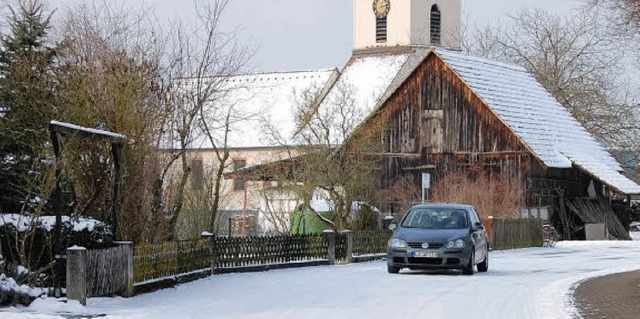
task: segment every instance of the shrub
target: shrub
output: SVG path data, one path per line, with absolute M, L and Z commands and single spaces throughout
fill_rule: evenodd
M 481 216 L 483 218 L 490 216 L 497 218 L 512 218 L 517 217 L 518 212 L 524 207 L 524 187 L 515 180 L 511 179 L 509 175 L 505 173 L 487 173 L 476 167 L 473 167 L 467 170 L 452 172 L 447 174 L 435 183 L 432 192 L 432 196 L 431 200 L 435 202 L 447 202 L 473 205 Z
M 30 271 L 36 271 L 47 267 L 53 261 L 54 235 L 55 216 L 43 216 L 35 219 L 28 215 L 5 214 L 0 216 L 0 245 L 5 261 L 4 265 L 22 265 Z M 113 241 L 113 236 L 108 226 L 102 222 L 92 219 L 79 217 L 75 218 L 63 217 L 61 246 L 66 247 L 77 245 L 92 249 L 103 248 L 111 246 Z M 43 278 L 29 278 L 32 284 L 41 285 L 46 285 L 47 277 Z M 10 274 L 10 270 L 5 266 L 0 272 Z

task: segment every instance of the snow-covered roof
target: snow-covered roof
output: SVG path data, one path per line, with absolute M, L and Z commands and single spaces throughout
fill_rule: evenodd
M 345 94 L 351 99 L 358 111 L 353 120 L 357 124 L 371 111 L 407 59 L 408 54 L 398 54 L 396 55 L 356 57 L 349 62 L 340 73 L 335 69 L 293 72 L 248 74 L 224 77 L 218 90 L 225 93 L 209 103 L 208 108 L 227 108 L 231 106 L 242 114 L 243 120 L 231 125 L 227 147 L 241 148 L 278 146 L 283 144 L 296 145 L 294 136 L 297 132 L 295 117 L 295 110 L 304 102 L 304 93 L 320 93 L 323 98 L 319 110 L 334 110 L 343 103 Z M 212 148 L 210 141 L 201 131 L 189 147 L 195 149 Z M 339 144 L 344 137 L 332 132 L 332 143 Z
M 272 146 L 271 142 L 272 138 L 268 133 L 264 125 L 268 123 L 278 130 L 285 143 L 290 141 L 295 129 L 295 124 L 293 112 L 301 94 L 308 90 L 323 90 L 330 86 L 338 75 L 338 71 L 334 69 L 323 69 L 323 70 L 269 73 L 261 73 L 227 76 L 221 80 L 219 91 L 225 91 L 224 95 L 209 103 L 206 108 L 226 108 L 233 107 L 244 119 L 230 125 L 228 146 L 234 148 L 240 148 Z M 210 140 L 201 134 L 189 148 L 211 148 Z
M 365 118 L 374 108 L 409 57 L 409 54 L 396 54 L 392 55 L 354 57 L 345 67 L 339 78 L 331 89 L 324 98 L 319 108 L 319 112 L 331 112 L 338 111 L 347 104 L 352 104 L 352 106 L 346 106 L 348 108 L 353 107 L 352 129 Z M 347 132 L 347 136 L 343 136 L 340 132 L 331 132 L 331 144 L 338 145 L 352 132 Z M 341 122 L 335 127 L 343 128 Z M 350 100 L 345 103 L 345 99 Z M 341 121 L 344 119 L 336 119 Z
M 370 112 L 379 100 L 408 58 L 410 54 L 395 54 L 397 55 L 375 56 L 368 56 L 356 58 L 349 64 L 344 69 L 341 76 L 335 86 L 346 85 L 352 86 L 356 90 L 355 95 L 357 106 L 369 112 Z M 330 92 L 326 102 L 331 102 L 331 95 L 335 92 Z
M 461 78 L 533 152 L 547 167 L 566 168 L 576 165 L 593 177 L 625 194 L 640 194 L 640 186 L 621 174 L 622 169 L 619 164 L 611 155 L 531 74 L 521 67 L 470 56 L 457 52 L 438 49 L 434 52 L 441 57 Z

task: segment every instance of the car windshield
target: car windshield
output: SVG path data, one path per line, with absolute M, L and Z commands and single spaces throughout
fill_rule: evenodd
M 413 208 L 407 215 L 402 224 L 402 227 L 414 228 L 437 229 L 463 229 L 467 227 L 466 211 L 462 209 L 446 208 Z

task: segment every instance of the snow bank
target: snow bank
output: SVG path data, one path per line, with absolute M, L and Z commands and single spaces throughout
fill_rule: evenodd
M 46 290 L 42 288 L 36 288 L 30 287 L 26 285 L 21 285 L 17 284 L 13 278 L 7 277 L 3 274 L 0 274 L 0 289 L 7 291 L 11 290 L 25 294 L 33 297 L 37 297 L 41 296 L 46 293 Z
M 48 231 L 52 231 L 55 225 L 56 216 L 36 216 L 16 214 L 0 214 L 0 226 L 11 225 L 16 228 L 20 232 L 24 232 L 30 229 L 33 224 L 43 227 Z M 68 216 L 62 216 L 62 223 L 69 223 L 73 225 L 73 231 L 79 232 L 86 230 L 91 232 L 99 225 L 104 226 L 103 222 L 90 218 L 82 217 L 80 216 L 72 218 Z
M 3 274 L 0 274 L 0 305 L 29 305 L 33 300 L 46 293 L 45 289 L 30 287 L 26 285 L 19 285 L 13 278 L 7 277 Z

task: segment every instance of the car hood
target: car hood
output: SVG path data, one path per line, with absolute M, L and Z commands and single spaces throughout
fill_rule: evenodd
M 434 229 L 412 228 L 401 228 L 403 227 L 397 229 L 394 236 L 409 242 L 440 242 L 444 243 L 451 240 L 462 238 L 469 235 L 469 230 L 465 228 L 466 229 Z

